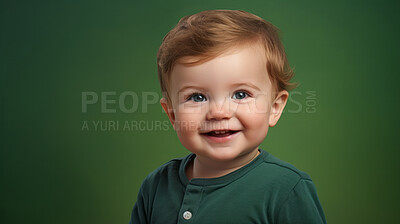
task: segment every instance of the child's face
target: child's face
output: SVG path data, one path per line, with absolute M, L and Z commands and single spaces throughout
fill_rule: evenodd
M 242 158 L 257 149 L 266 136 L 270 126 L 274 126 L 278 120 L 287 100 L 288 95 L 287 91 L 280 91 L 273 100 L 273 88 L 266 69 L 266 60 L 262 46 L 255 45 L 251 47 L 243 47 L 232 53 L 225 54 L 202 64 L 193 66 L 175 65 L 172 71 L 170 79 L 170 95 L 172 105 L 168 105 L 165 99 L 161 99 L 161 104 L 166 112 L 183 146 L 198 156 L 217 161 L 231 161 Z M 224 130 L 228 133 L 220 133 Z

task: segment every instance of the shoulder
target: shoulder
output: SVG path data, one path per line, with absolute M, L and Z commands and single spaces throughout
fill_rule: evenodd
M 142 184 L 144 188 L 151 188 L 151 186 L 158 185 L 165 182 L 174 180 L 179 181 L 179 171 L 181 166 L 184 162 L 190 155 L 184 157 L 171 159 L 171 160 L 163 164 L 147 175 Z
M 316 188 L 309 175 L 305 172 L 297 168 L 293 165 L 289 163 L 279 159 L 268 153 L 263 159 L 263 162 L 257 167 L 259 171 L 259 175 L 263 175 L 264 184 L 268 186 L 268 193 L 274 195 L 273 205 L 275 217 L 274 217 L 278 222 L 293 223 L 305 223 L 309 224 L 314 223 L 326 223 L 323 211 L 318 198 Z
M 311 180 L 310 176 L 305 172 L 301 170 L 300 170 L 293 165 L 278 158 L 268 153 L 267 154 L 264 158 L 263 164 L 264 168 L 270 169 L 274 171 L 284 175 L 289 178 L 300 179 L 304 179 Z
M 178 171 L 183 158 L 175 158 L 163 164 L 157 168 L 147 175 L 146 179 L 151 179 L 155 178 L 160 175 L 166 174 L 171 172 Z
M 305 172 L 297 168 L 293 165 L 278 158 L 268 153 L 269 152 L 264 152 L 263 160 L 254 170 L 255 174 L 254 176 L 260 184 L 265 186 L 273 192 L 277 193 L 282 196 L 286 195 L 295 188 L 298 183 L 302 181 L 312 181 L 309 175 Z

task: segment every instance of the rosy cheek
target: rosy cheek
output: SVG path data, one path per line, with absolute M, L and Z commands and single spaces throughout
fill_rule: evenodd
M 260 98 L 261 99 L 256 99 L 248 102 L 248 103 L 239 104 L 236 110 L 237 113 L 247 114 L 248 116 L 252 116 L 265 115 L 269 112 L 269 108 L 266 102 L 264 101 Z
M 198 113 L 193 113 L 186 111 L 183 113 L 181 112 L 176 115 L 175 129 L 176 131 L 187 132 L 196 131 L 200 125 L 201 119 Z
M 253 130 L 255 129 L 264 128 L 268 123 L 268 117 L 265 113 L 261 114 L 262 113 L 258 114 L 251 113 L 253 114 L 243 113 L 238 113 L 237 116 L 238 118 L 245 127 Z

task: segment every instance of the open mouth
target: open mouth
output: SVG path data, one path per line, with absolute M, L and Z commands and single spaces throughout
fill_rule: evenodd
M 206 135 L 216 137 L 225 137 L 233 134 L 239 131 L 227 130 L 220 130 L 218 131 L 211 131 L 204 134 Z

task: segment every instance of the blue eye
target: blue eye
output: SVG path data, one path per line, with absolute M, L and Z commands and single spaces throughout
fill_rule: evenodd
M 199 93 L 194 93 L 190 95 L 188 99 L 193 101 L 196 102 L 202 102 L 206 100 L 205 96 Z
M 243 99 L 249 96 L 250 95 L 246 92 L 242 91 L 238 91 L 234 93 L 233 98 L 236 99 Z

